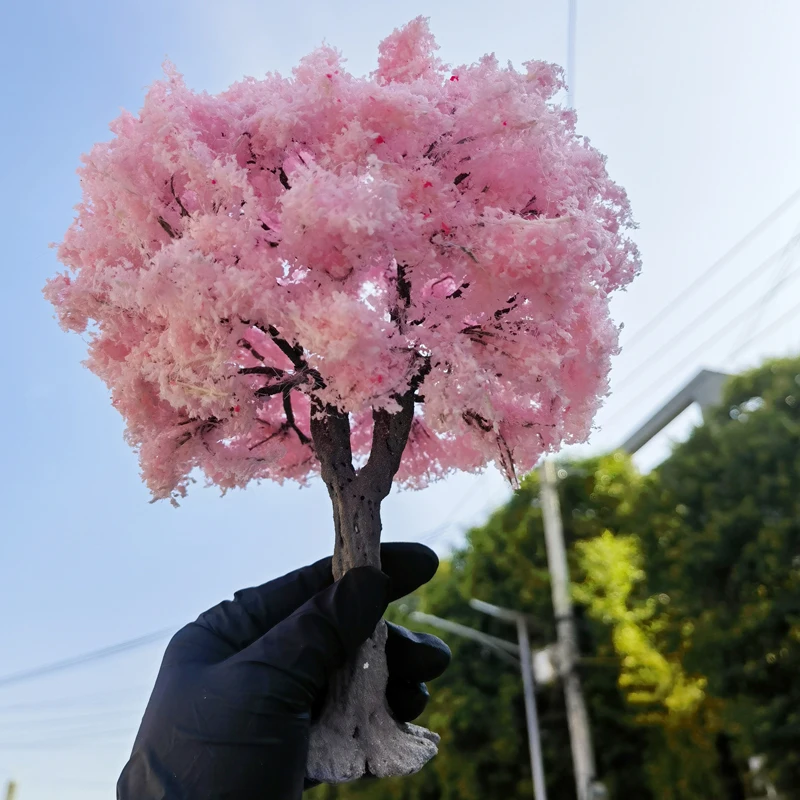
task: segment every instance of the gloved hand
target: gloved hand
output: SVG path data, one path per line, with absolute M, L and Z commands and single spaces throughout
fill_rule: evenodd
M 130 758 L 117 784 L 117 800 L 297 800 L 303 792 L 310 723 L 315 710 L 322 706 L 329 676 L 356 655 L 359 646 L 370 636 L 390 601 L 404 596 L 432 578 L 439 564 L 432 550 L 420 544 L 384 544 L 381 549 L 382 571 L 368 567 L 353 569 L 334 584 L 330 557 L 259 587 L 236 592 L 234 600 L 222 602 L 179 631 L 168 646 Z M 450 652 L 439 638 L 390 625 L 386 649 L 390 675 L 386 698 L 397 720 L 410 721 L 422 712 L 429 696 L 423 682 L 439 676 L 449 664 Z

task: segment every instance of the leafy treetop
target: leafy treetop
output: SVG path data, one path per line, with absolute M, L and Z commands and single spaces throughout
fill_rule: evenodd
M 66 329 L 91 332 L 88 366 L 106 382 L 140 457 L 145 480 L 156 497 L 184 495 L 191 470 L 201 468 L 211 482 L 228 489 L 259 478 L 305 481 L 318 470 L 308 421 L 313 409 L 336 408 L 351 415 L 353 455 L 368 455 L 375 411 L 397 412 L 399 399 L 413 394 L 417 408 L 398 480 L 415 488 L 456 469 L 477 470 L 494 459 L 514 481 L 515 466 L 528 471 L 543 452 L 584 438 L 606 387 L 610 357 L 617 349 L 617 332 L 608 315 L 609 294 L 628 283 L 639 269 L 638 252 L 625 233 L 632 225 L 626 194 L 607 175 L 604 157 L 575 132 L 575 115 L 553 101 L 564 85 L 560 68 L 531 60 L 521 73 L 487 55 L 476 64 L 450 69 L 440 62 L 426 21 L 419 17 L 381 43 L 377 71 L 363 79 L 347 73 L 339 52 L 324 46 L 302 60 L 289 78 L 275 74 L 243 80 L 216 96 L 191 91 L 171 65 L 149 91 L 139 116 L 124 112 L 111 126 L 114 138 L 91 149 L 80 170 L 84 198 L 58 253 L 70 272 L 50 280 L 46 291 Z

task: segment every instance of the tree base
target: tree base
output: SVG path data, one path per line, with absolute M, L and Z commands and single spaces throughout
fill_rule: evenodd
M 385 655 L 387 633 L 385 623 L 381 622 L 372 637 L 363 646 L 356 661 L 334 678 L 329 693 L 329 699 L 318 722 L 312 725 L 306 775 L 312 780 L 333 784 L 354 781 L 364 776 L 383 777 L 404 776 L 416 773 L 437 754 L 438 735 L 422 727 L 397 721 L 390 715 L 385 696 L 388 674 Z
M 437 754 L 438 735 L 424 728 L 412 724 L 395 722 L 387 713 L 384 720 L 375 721 L 366 741 L 361 743 L 351 737 L 347 740 L 340 729 L 317 725 L 312 729 L 311 742 L 307 767 L 307 775 L 310 779 L 324 783 L 333 784 L 355 781 L 364 776 L 370 776 L 379 778 L 405 776 L 416 773 Z

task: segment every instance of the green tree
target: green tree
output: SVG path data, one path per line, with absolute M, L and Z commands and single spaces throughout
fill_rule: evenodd
M 680 661 L 666 656 L 659 645 L 660 634 L 665 627 L 656 596 L 637 602 L 633 599 L 635 588 L 647 576 L 642 567 L 642 556 L 638 537 L 614 535 L 611 531 L 604 531 L 600 536 L 575 543 L 584 580 L 575 586 L 574 597 L 584 604 L 593 618 L 611 626 L 613 646 L 621 662 L 619 684 L 631 704 L 643 709 L 643 718 L 666 725 L 693 715 L 705 699 L 706 678 L 687 676 Z
M 709 694 L 717 700 L 718 723 L 717 752 L 727 771 L 730 786 L 744 772 L 746 756 L 764 753 L 777 785 L 787 793 L 800 787 L 800 525 L 800 358 L 775 360 L 730 381 L 723 402 L 646 482 L 639 500 L 640 533 L 647 569 L 648 591 L 665 596 L 669 604 L 667 633 L 686 670 L 707 676 Z

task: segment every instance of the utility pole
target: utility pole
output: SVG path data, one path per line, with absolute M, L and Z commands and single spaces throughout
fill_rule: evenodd
M 547 800 L 543 766 L 539 723 L 535 692 L 533 663 L 526 620 L 521 614 L 517 616 L 517 628 L 521 659 L 521 670 L 523 682 L 526 716 L 526 721 L 528 729 L 529 749 L 533 777 L 534 793 L 536 800 Z
M 7 783 L 6 796 L 6 800 L 15 800 L 16 794 L 17 785 L 14 781 L 10 781 Z
M 516 625 L 518 635 L 520 662 L 523 684 L 530 756 L 535 800 L 547 800 L 543 766 L 539 722 L 535 694 L 534 669 L 528 631 L 528 620 L 525 614 L 496 606 L 473 598 L 469 604 L 474 609 L 499 619 Z
M 573 612 L 567 558 L 557 488 L 557 475 L 553 461 L 545 460 L 540 470 L 540 498 L 551 586 L 552 602 L 555 615 L 560 664 L 560 673 L 564 688 L 573 764 L 578 800 L 591 800 L 602 795 L 603 787 L 595 782 L 595 763 L 589 721 L 579 675 L 576 668 L 579 656 L 576 625 Z

